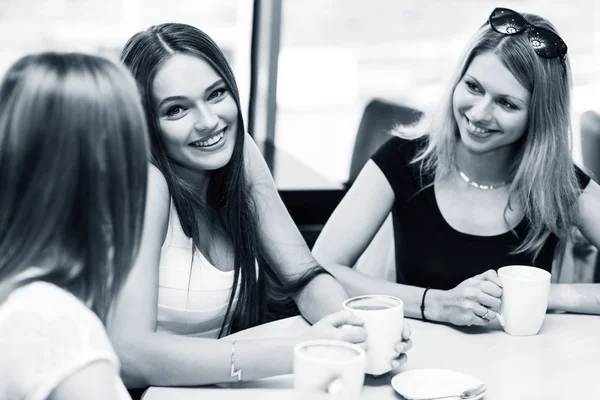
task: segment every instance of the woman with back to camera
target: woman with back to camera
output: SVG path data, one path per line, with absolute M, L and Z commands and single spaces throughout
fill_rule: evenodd
M 147 179 L 148 148 L 143 110 L 134 80 L 124 68 L 100 57 L 74 53 L 44 53 L 22 57 L 7 71 L 0 87 L 0 266 L 0 399 L 58 400 L 79 399 L 130 399 L 119 376 L 120 365 L 103 325 L 107 318 L 112 301 L 127 277 L 141 240 Z
M 571 75 L 566 46 L 551 23 L 535 14 L 519 14 L 512 10 L 497 8 L 475 35 L 465 52 L 451 87 L 442 100 L 436 113 L 415 127 L 403 127 L 372 156 L 347 194 L 328 221 L 313 250 L 316 257 L 345 287 L 349 294 L 384 293 L 402 297 L 407 316 L 460 325 L 485 325 L 497 317 L 502 289 L 496 270 L 505 265 L 534 265 L 550 272 L 559 240 L 565 241 L 576 226 L 595 247 L 600 245 L 600 191 L 598 185 L 573 164 L 569 147 L 570 133 Z M 395 226 L 397 283 L 383 281 L 358 273 L 350 268 L 366 248 L 390 211 L 395 213 Z M 587 313 L 600 313 L 600 286 L 591 284 L 552 284 L 548 309 Z M 351 214 L 356 229 L 348 229 L 346 222 Z
M 152 162 L 148 191 L 146 224 L 140 254 L 119 302 L 111 334 L 124 366 L 124 378 L 129 388 L 155 386 L 189 386 L 254 379 L 291 372 L 293 346 L 300 340 L 310 338 L 330 338 L 359 343 L 366 340 L 362 322 L 346 312 L 329 313 L 341 310 L 347 294 L 337 281 L 317 264 L 283 204 L 264 160 L 256 145 L 244 130 L 237 87 L 231 70 L 220 49 L 206 34 L 189 25 L 170 23 L 151 27 L 133 36 L 124 47 L 121 60 L 132 72 L 142 93 L 151 140 Z M 285 296 L 292 296 L 304 317 L 310 322 L 320 321 L 297 338 L 242 340 L 214 339 L 269 321 L 293 304 Z M 403 353 L 410 345 L 398 339 L 397 353 Z M 405 355 L 396 360 L 396 368 L 404 362 Z M 343 325 L 355 325 L 348 329 L 338 329 Z

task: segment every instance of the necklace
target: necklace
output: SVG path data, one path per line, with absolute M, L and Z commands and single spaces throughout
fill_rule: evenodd
M 499 188 L 504 186 L 508 184 L 508 181 L 506 181 L 497 185 L 486 185 L 480 184 L 470 179 L 462 170 L 458 169 L 459 174 L 462 179 L 470 185 L 478 189 L 483 190 L 491 190 Z

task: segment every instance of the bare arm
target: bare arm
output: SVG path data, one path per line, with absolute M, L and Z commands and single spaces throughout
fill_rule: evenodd
M 297 277 L 310 268 L 319 265 L 315 259 L 282 201 L 267 165 L 253 139 L 247 135 L 245 139 L 245 150 L 246 168 L 250 181 L 253 186 L 253 193 L 259 221 L 259 238 L 268 262 L 275 268 L 280 278 L 284 280 Z M 313 323 L 330 313 L 341 310 L 343 301 L 349 297 L 341 285 L 332 276 L 321 274 L 311 281 L 295 299 L 302 314 L 309 322 Z
M 150 169 L 145 222 L 140 252 L 116 305 L 109 326 L 109 333 L 122 363 L 123 379 L 128 387 L 163 386 L 192 386 L 230 381 L 231 341 L 225 340 L 196 338 L 160 333 L 156 332 L 158 293 L 158 273 L 161 247 L 166 235 L 169 212 L 169 195 L 166 182 L 159 170 L 152 166 Z M 236 368 L 243 368 L 243 379 L 251 379 L 291 372 L 292 350 L 295 341 L 290 339 L 241 341 L 236 344 Z
M 324 227 L 313 248 L 313 253 L 319 262 L 353 266 L 368 246 L 390 212 L 394 204 L 395 198 L 394 192 L 386 178 L 379 168 L 373 161 L 369 160 L 348 192 L 336 208 Z
M 583 313 L 600 314 L 600 284 L 553 284 L 551 289 L 548 308 L 554 310 Z M 579 198 L 579 228 L 583 235 L 596 247 L 600 249 L 600 187 L 594 180 L 590 182 Z
M 384 294 L 399 297 L 404 301 L 405 312 L 407 316 L 420 318 L 420 304 L 424 289 L 412 286 L 403 285 L 378 279 L 356 271 L 348 266 L 353 266 L 368 246 L 390 212 L 395 200 L 394 192 L 385 176 L 374 162 L 369 160 L 346 195 L 331 216 L 317 240 L 313 249 L 313 254 L 342 284 L 351 297 L 366 294 Z M 436 315 L 428 314 L 429 319 L 439 319 Z M 428 296 L 433 295 L 433 291 L 429 291 Z
M 373 161 L 368 161 L 351 188 L 329 219 L 313 250 L 316 257 L 342 284 L 350 295 L 373 294 L 383 294 L 395 296 L 403 300 L 405 315 L 414 318 L 421 318 L 421 304 L 425 288 L 386 281 L 366 275 L 346 266 L 353 266 L 374 237 L 392 208 L 395 200 L 395 195 L 386 177 Z M 500 290 L 494 271 L 488 271 L 464 281 L 455 288 L 447 291 L 432 289 L 427 292 L 425 303 L 425 316 L 428 320 L 451 323 L 457 325 L 484 325 L 493 320 L 494 312 L 486 308 L 498 309 Z M 486 319 L 479 316 L 490 314 L 490 318 Z

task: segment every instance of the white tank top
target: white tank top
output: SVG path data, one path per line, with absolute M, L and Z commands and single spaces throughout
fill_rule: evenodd
M 234 271 L 223 272 L 212 265 L 193 244 L 193 240 L 185 235 L 173 202 L 171 200 L 167 234 L 161 250 L 159 269 L 159 283 L 157 317 L 157 331 L 190 336 L 217 338 L 225 316 L 233 284 Z M 237 292 L 232 307 L 237 303 Z

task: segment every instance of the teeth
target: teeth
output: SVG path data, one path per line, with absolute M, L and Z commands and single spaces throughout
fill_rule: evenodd
M 206 147 L 211 146 L 217 143 L 223 139 L 225 130 L 224 130 L 218 135 L 210 138 L 210 139 L 203 141 L 197 141 L 192 143 L 193 146 L 198 147 Z
M 486 130 L 478 127 L 473 124 L 469 119 L 468 121 L 468 125 L 471 130 L 477 133 L 485 134 L 490 132 L 490 130 Z

